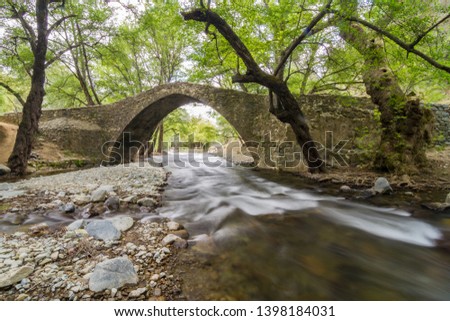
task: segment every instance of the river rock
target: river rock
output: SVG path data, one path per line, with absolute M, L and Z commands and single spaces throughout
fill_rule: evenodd
M 91 193 L 91 201 L 94 202 L 103 202 L 105 199 L 107 195 L 107 191 L 104 189 L 101 188 L 101 187 Z
M 96 220 L 91 222 L 86 226 L 86 230 L 89 235 L 97 239 L 100 239 L 104 241 L 118 240 L 121 236 L 121 232 L 113 225 L 111 221 L 105 220 Z
M 22 266 L 22 267 L 9 270 L 8 272 L 1 274 L 0 275 L 0 288 L 6 287 L 15 284 L 19 282 L 23 279 L 29 276 L 33 271 L 33 267 L 29 266 Z
M 137 203 L 139 206 L 150 207 L 154 207 L 156 205 L 156 201 L 154 199 L 150 198 L 142 198 L 137 201 Z
M 340 191 L 345 193 L 350 192 L 352 191 L 351 187 L 347 186 L 348 185 L 343 185 L 340 187 Z
M 8 167 L 4 165 L 0 164 L 0 176 L 2 176 L 10 173 L 11 171 L 12 170 Z
M 448 195 L 446 197 L 445 203 L 450 204 L 450 193 L 448 193 Z
M 130 196 L 129 196 L 121 200 L 122 202 L 127 203 L 135 203 L 137 199 L 137 196 L 136 195 L 132 195 Z
M 167 234 L 169 235 L 165 236 L 161 242 L 162 245 L 168 245 L 173 243 L 177 240 L 183 240 L 180 237 L 173 234 Z
M 142 218 L 141 221 L 143 223 L 152 223 L 154 222 L 159 223 L 164 221 L 167 220 L 165 217 L 157 215 L 152 215 Z
M 7 213 L 3 216 L 3 220 L 8 222 L 13 225 L 19 225 L 24 221 L 24 217 L 20 214 L 16 213 Z
M 67 228 L 68 231 L 74 231 L 79 229 L 83 226 L 84 220 L 82 219 L 78 220 L 77 220 L 68 225 Z
M 5 191 L 13 189 L 13 185 L 8 183 L 0 183 L 0 191 Z
M 185 240 L 181 238 L 177 238 L 173 243 L 172 245 L 176 248 L 181 249 L 187 248 L 188 246 L 188 242 Z
M 67 213 L 71 213 L 75 212 L 75 208 L 76 210 L 74 203 L 68 203 L 64 205 L 64 212 Z
M 182 229 L 183 230 L 172 231 L 171 234 L 173 234 L 183 239 L 187 239 L 186 240 L 189 238 L 189 234 L 186 230 Z
M 385 194 L 389 193 L 393 191 L 388 181 L 385 177 L 379 177 L 375 182 L 373 188 L 374 192 L 380 194 Z
M 134 290 L 129 293 L 129 297 L 132 298 L 136 298 L 145 293 L 149 289 L 145 288 L 139 288 L 135 290 Z
M 98 292 L 108 289 L 118 289 L 127 284 L 137 284 L 138 280 L 138 276 L 131 261 L 127 258 L 123 257 L 110 259 L 97 264 L 89 280 L 89 288 L 91 291 Z
M 120 205 L 120 200 L 118 196 L 110 196 L 105 202 L 104 204 L 106 208 L 110 211 L 116 211 L 119 209 Z
M 88 196 L 84 194 L 78 194 L 80 195 L 75 195 L 72 199 L 73 202 L 78 205 L 84 205 L 90 202 L 91 198 Z
M 120 232 L 126 231 L 132 227 L 134 223 L 134 219 L 129 216 L 117 216 L 115 217 L 106 219 L 111 222 L 117 230 L 122 231 Z
M 167 228 L 171 231 L 176 231 L 180 229 L 180 224 L 174 221 L 170 221 L 165 224 L 167 224 Z

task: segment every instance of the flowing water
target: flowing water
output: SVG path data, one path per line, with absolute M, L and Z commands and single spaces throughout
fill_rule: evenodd
M 185 259 L 185 264 L 180 267 L 180 272 L 185 274 L 187 299 L 293 300 L 450 300 L 450 256 L 447 251 L 436 246 L 449 231 L 447 219 L 429 221 L 412 217 L 410 213 L 404 210 L 361 204 L 315 191 L 298 178 L 275 173 L 259 172 L 231 166 L 223 161 L 221 166 L 211 167 L 202 164 L 180 167 L 169 161 L 168 169 L 172 172 L 165 194 L 163 205 L 159 210 L 161 214 L 183 223 L 191 234 L 193 249 Z M 187 162 L 187 155 L 182 155 L 181 160 Z

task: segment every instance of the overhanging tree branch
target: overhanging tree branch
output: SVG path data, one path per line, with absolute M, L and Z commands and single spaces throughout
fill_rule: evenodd
M 214 25 L 216 28 L 224 37 L 230 44 L 239 56 L 243 61 L 249 71 L 255 72 L 259 72 L 261 71 L 258 65 L 255 61 L 247 47 L 245 45 L 228 24 L 219 15 L 212 11 L 208 9 L 194 9 L 194 10 L 187 12 L 182 13 L 184 20 L 191 20 L 208 23 Z
M 415 41 L 408 45 L 412 48 L 414 48 L 426 35 L 448 19 L 450 18 L 450 14 L 449 14 L 443 18 L 427 30 L 418 36 Z
M 24 19 L 25 12 L 19 11 L 15 6 L 13 2 L 9 1 L 8 2 L 13 13 L 12 19 L 18 19 L 28 36 L 27 38 L 30 44 L 32 51 L 35 52 L 36 48 L 36 44 L 37 38 L 36 34 L 30 24 Z
M 76 45 L 72 45 L 62 50 L 55 54 L 55 56 L 47 61 L 45 65 L 45 68 L 49 68 L 48 67 L 59 59 L 60 59 L 63 54 L 67 52 L 80 46 L 82 45 L 80 44 L 74 44 Z
M 369 22 L 359 18 L 355 17 L 350 17 L 340 14 L 339 12 L 330 10 L 330 12 L 334 13 L 339 16 L 343 19 L 349 21 L 358 23 L 386 37 L 408 52 L 412 53 L 418 56 L 433 66 L 450 74 L 450 66 L 444 65 L 438 62 L 429 56 L 420 51 L 415 49 L 412 45 L 414 42 L 412 44 L 408 44 L 400 39 L 396 36 L 389 32 Z
M 274 75 L 277 76 L 280 71 L 283 67 L 293 52 L 297 47 L 306 37 L 310 35 L 314 28 L 323 18 L 329 11 L 333 0 L 329 0 L 323 9 L 313 19 L 300 35 L 295 39 L 293 41 L 289 46 L 284 52 L 279 62 L 279 63 L 274 72 Z
M 6 84 L 7 83 L 0 82 L 0 86 L 7 90 L 10 93 L 16 97 L 16 98 L 20 103 L 23 107 L 25 105 L 25 101 L 24 100 L 19 93 Z

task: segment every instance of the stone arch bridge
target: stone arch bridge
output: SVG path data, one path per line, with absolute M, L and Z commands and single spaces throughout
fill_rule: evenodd
M 270 136 L 273 142 L 294 141 L 294 137 L 289 127 L 281 123 L 269 113 L 268 96 L 251 94 L 233 90 L 222 89 L 204 85 L 185 83 L 175 83 L 161 86 L 109 105 L 63 109 L 51 109 L 43 110 L 40 126 L 40 130 L 42 135 L 62 148 L 94 159 L 105 159 L 107 152 L 106 145 L 121 143 L 122 159 L 130 159 L 128 153 L 137 141 L 144 142 L 150 139 L 158 124 L 163 118 L 180 106 L 195 102 L 204 104 L 211 107 L 221 114 L 237 131 L 244 142 L 260 142 Z M 371 121 L 373 106 L 368 99 L 334 96 L 309 95 L 300 97 L 299 100 L 310 124 L 313 137 L 320 142 L 324 142 L 325 132 L 333 132 L 334 140 L 346 139 L 351 140 L 359 135 L 359 131 L 373 125 Z M 20 114 L 0 114 L 0 122 L 19 123 Z M 123 139 L 125 133 L 129 133 L 130 139 Z

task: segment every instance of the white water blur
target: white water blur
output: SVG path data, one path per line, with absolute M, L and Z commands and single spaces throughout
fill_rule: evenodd
M 160 210 L 160 214 L 189 223 L 200 225 L 206 230 L 212 231 L 225 219 L 237 211 L 246 215 L 291 214 L 299 214 L 305 211 L 312 212 L 326 220 L 339 224 L 355 228 L 380 237 L 431 248 L 442 236 L 441 231 L 429 223 L 410 217 L 409 213 L 402 210 L 390 208 L 382 208 L 355 203 L 341 198 L 317 194 L 312 192 L 288 187 L 260 177 L 253 171 L 232 167 L 221 159 L 214 159 L 210 157 L 210 161 L 222 161 L 222 166 L 211 168 L 201 163 L 201 154 L 194 157 L 200 163 L 199 167 L 190 166 L 186 162 L 186 167 L 182 168 L 174 165 L 170 160 L 174 155 L 169 153 L 169 163 L 168 168 L 172 173 L 166 193 L 164 206 Z M 179 154 L 182 160 L 187 160 L 187 154 Z

